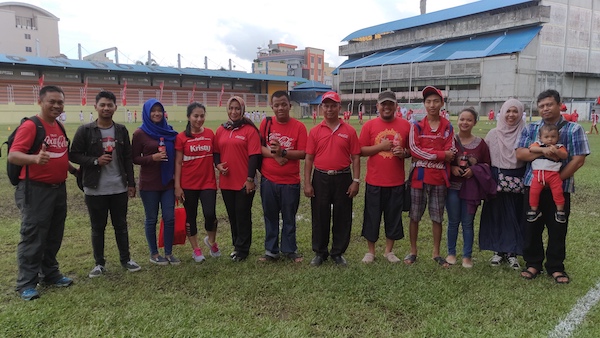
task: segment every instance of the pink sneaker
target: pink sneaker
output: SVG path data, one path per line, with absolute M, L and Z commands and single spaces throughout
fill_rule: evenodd
M 201 249 L 199 247 L 198 249 L 194 249 L 193 256 L 192 256 L 195 262 L 198 263 L 202 263 L 204 260 L 205 262 L 205 257 L 202 253 Z
M 221 253 L 218 247 L 217 241 L 211 245 L 210 245 L 208 236 L 207 235 L 204 239 L 204 243 L 210 248 L 210 254 L 211 256 L 216 258 L 221 256 Z

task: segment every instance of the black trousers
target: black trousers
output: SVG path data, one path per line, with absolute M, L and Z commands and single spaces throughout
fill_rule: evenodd
M 252 238 L 252 214 L 251 212 L 253 200 L 255 193 L 247 194 L 245 188 L 238 190 L 222 190 L 222 196 L 228 215 L 229 220 L 231 227 L 232 243 L 238 256 L 244 258 L 248 256 Z
M 346 193 L 349 187 L 352 183 L 352 177 L 350 173 L 341 174 L 332 176 L 314 170 L 312 183 L 315 196 L 311 199 L 312 219 L 312 248 L 315 253 L 325 259 L 329 256 L 338 256 L 343 254 L 348 247 L 350 240 L 352 221 L 352 199 Z M 333 234 L 331 251 L 328 250 L 330 235 L 330 228 Z M 333 226 L 330 227 L 332 207 L 333 204 Z
M 106 261 L 104 256 L 105 238 L 105 230 L 107 223 L 109 210 L 114 231 L 116 242 L 119 252 L 119 258 L 122 265 L 127 263 L 130 259 L 128 232 L 127 224 L 128 192 L 118 194 L 93 196 L 91 195 L 85 195 L 85 200 L 89 213 L 91 224 L 91 238 L 94 257 L 96 265 L 105 265 Z
M 564 209 L 567 219 L 566 223 L 558 223 L 555 219 L 556 206 L 553 200 L 550 189 L 543 189 L 540 198 L 539 210 L 543 215 L 535 222 L 531 223 L 526 221 L 524 215 L 524 245 L 523 256 L 527 267 L 532 267 L 539 271 L 542 270 L 542 265 L 545 259 L 545 269 L 548 274 L 565 271 L 564 262 L 566 255 L 566 237 L 570 212 L 570 193 L 564 193 L 565 201 Z M 524 208 L 525 211 L 529 210 L 529 188 L 525 189 Z M 542 235 L 545 228 L 547 228 L 548 234 L 548 241 L 545 254 Z
M 216 190 L 212 189 L 198 190 L 190 190 L 184 189 L 185 200 L 184 200 L 183 204 L 186 211 L 186 223 L 190 226 L 186 229 L 188 237 L 197 235 L 198 230 L 197 225 L 198 203 L 200 201 L 202 205 L 202 209 L 204 220 L 204 227 L 206 231 L 215 231 L 217 227 L 216 208 Z

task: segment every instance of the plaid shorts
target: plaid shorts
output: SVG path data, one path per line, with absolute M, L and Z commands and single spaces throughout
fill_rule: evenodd
M 424 213 L 429 199 L 429 213 L 430 217 L 433 222 L 442 223 L 445 209 L 445 202 L 447 191 L 447 187 L 444 185 L 434 185 L 424 184 L 422 189 L 411 188 L 411 206 L 409 214 L 410 219 L 417 222 L 420 221 Z

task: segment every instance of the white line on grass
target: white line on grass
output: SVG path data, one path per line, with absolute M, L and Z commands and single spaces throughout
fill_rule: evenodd
M 556 337 L 569 337 L 577 327 L 583 320 L 588 312 L 600 301 L 600 281 L 594 288 L 590 289 L 586 295 L 580 298 L 566 318 L 556 325 L 555 329 L 549 333 L 549 337 L 553 338 Z

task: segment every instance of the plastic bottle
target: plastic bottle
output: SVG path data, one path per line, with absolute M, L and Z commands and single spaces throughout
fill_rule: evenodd
M 459 166 L 463 171 L 467 169 L 468 167 L 468 161 L 467 152 L 463 152 L 463 155 L 460 157 L 459 162 Z
M 158 151 L 161 152 L 161 153 L 164 152 L 166 153 L 166 147 L 163 136 L 162 138 L 161 136 L 159 140 Z M 166 158 L 162 160 L 164 161 L 168 161 L 168 158 Z

